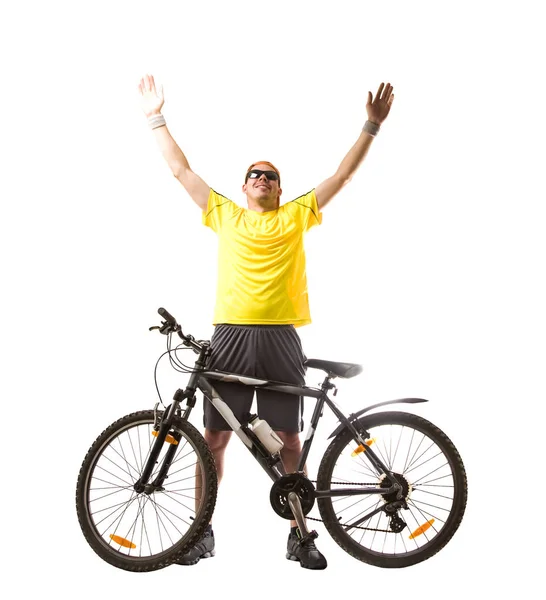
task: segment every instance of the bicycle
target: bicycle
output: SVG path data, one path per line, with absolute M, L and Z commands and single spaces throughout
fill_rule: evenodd
M 331 379 L 354 377 L 362 372 L 361 365 L 308 358 L 305 366 L 326 371 L 320 388 L 258 379 L 234 373 L 206 370 L 211 342 L 185 335 L 174 317 L 160 307 L 161 326 L 150 327 L 167 336 L 167 353 L 173 366 L 190 374 L 186 387 L 175 392 L 172 403 L 163 410 L 145 410 L 126 415 L 105 429 L 90 447 L 80 468 L 76 490 L 76 509 L 82 532 L 93 550 L 107 563 L 127 571 L 152 571 L 171 565 L 199 540 L 214 512 L 217 490 L 217 477 L 213 455 L 200 432 L 188 420 L 195 403 L 198 389 L 215 406 L 273 482 L 270 493 L 270 505 L 280 517 L 297 521 L 304 541 L 319 534 L 307 528 L 306 518 L 316 502 L 325 528 L 338 545 L 356 559 L 380 568 L 403 568 L 431 558 L 449 542 L 461 524 L 467 503 L 467 480 L 462 457 L 446 434 L 426 419 L 408 412 L 376 410 L 395 403 L 415 404 L 428 401 L 420 398 L 407 398 L 376 403 L 346 417 L 328 395 L 338 391 Z M 257 418 L 249 413 L 240 423 L 215 389 L 214 381 L 233 381 L 253 386 L 316 399 L 296 473 L 286 473 L 280 455 L 281 441 L 266 426 L 254 429 Z M 319 466 L 316 481 L 308 479 L 303 472 L 324 406 L 330 408 L 339 421 Z M 193 367 L 187 367 L 177 356 L 182 347 L 193 350 L 198 356 Z M 173 349 L 172 334 L 177 334 L 183 342 Z

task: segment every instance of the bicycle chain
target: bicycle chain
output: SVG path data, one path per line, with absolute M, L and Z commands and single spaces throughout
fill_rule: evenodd
M 365 486 L 374 486 L 378 484 L 374 483 L 352 482 L 338 482 L 335 484 L 340 485 Z M 395 533 L 391 530 L 381 529 L 366 527 L 358 526 L 354 526 L 351 528 L 381 532 L 390 533 Z M 306 515 L 306 519 L 319 522 L 323 522 L 323 519 L 314 518 Z M 312 483 L 317 483 L 317 480 L 308 480 Z

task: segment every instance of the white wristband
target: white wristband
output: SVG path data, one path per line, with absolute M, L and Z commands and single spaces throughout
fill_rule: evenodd
M 164 116 L 161 114 L 155 114 L 148 117 L 148 123 L 151 129 L 153 129 L 167 125 Z
M 363 130 L 371 136 L 374 137 L 377 135 L 380 129 L 380 125 L 375 123 L 368 120 L 367 120 L 364 125 Z

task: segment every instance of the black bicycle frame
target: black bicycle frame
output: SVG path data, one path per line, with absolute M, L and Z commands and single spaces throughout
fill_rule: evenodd
M 181 418 L 188 419 L 196 402 L 195 393 L 197 389 L 202 391 L 207 400 L 211 402 L 273 481 L 276 481 L 287 474 L 279 454 L 273 456 L 263 445 L 246 424 L 239 421 L 214 387 L 213 381 L 236 382 L 262 389 L 315 398 L 316 403 L 297 467 L 297 472 L 303 472 L 319 420 L 323 413 L 324 403 L 328 406 L 340 421 L 340 425 L 349 429 L 357 442 L 363 446 L 369 434 L 357 430 L 352 421 L 341 412 L 328 396 L 327 392 L 335 387 L 330 381 L 331 375 L 326 376 L 320 389 L 260 379 L 227 372 L 204 370 L 208 354 L 208 347 L 192 343 L 199 355 L 185 390 L 178 389 L 173 398 L 174 402 L 165 410 L 157 436 L 141 477 L 135 485 L 136 491 L 145 491 L 148 485 L 150 491 L 162 485 L 175 454 L 176 448 L 174 444 L 168 451 L 158 474 L 149 487 L 148 483 L 167 435 L 172 426 L 175 414 L 179 413 L 181 403 L 186 401 L 186 408 Z M 390 483 L 391 487 L 345 488 L 338 490 L 315 490 L 316 498 L 340 496 L 370 494 L 387 494 L 400 491 L 401 487 L 384 464 L 370 447 L 366 446 L 366 456 L 379 475 L 384 474 Z M 173 436 L 178 442 L 180 437 L 175 430 Z
M 382 510 L 389 512 L 404 507 L 402 487 L 394 475 L 366 443 L 370 433 L 355 428 L 359 414 L 381 405 L 373 405 L 347 417 L 339 410 L 328 396 L 328 391 L 336 387 L 329 381 L 335 376 L 328 373 L 319 389 L 254 378 L 227 372 L 205 370 L 210 351 L 210 343 L 197 341 L 191 336 L 184 336 L 179 328 L 178 335 L 199 355 L 185 390 L 178 389 L 174 395 L 172 404 L 166 408 L 161 419 L 156 419 L 155 427 L 157 436 L 140 478 L 133 487 L 138 492 L 151 493 L 161 488 L 176 454 L 176 447 L 182 436 L 173 425 L 175 416 L 187 420 L 196 402 L 195 392 L 199 389 L 218 411 L 273 481 L 277 481 L 287 474 L 279 452 L 274 455 L 268 451 L 246 423 L 240 422 L 215 388 L 214 381 L 236 382 L 262 389 L 315 398 L 316 403 L 296 471 L 302 474 L 325 403 L 341 422 L 334 435 L 345 429 L 350 431 L 354 440 L 361 446 L 366 445 L 365 456 L 379 475 L 385 476 L 381 485 L 364 487 L 318 490 L 314 490 L 315 498 L 322 498 L 339 496 L 396 493 L 396 500 L 377 508 L 344 528 L 348 529 L 358 526 Z M 312 535 L 307 530 L 298 496 L 294 491 L 288 494 L 288 501 L 301 531 L 306 535 Z M 152 484 L 148 483 L 157 463 L 163 445 L 167 440 L 167 435 L 171 435 L 175 442 L 167 451 L 159 471 Z M 182 415 L 181 405 L 185 400 L 186 407 Z M 424 401 L 420 399 L 405 399 L 404 401 Z M 389 404 L 395 401 L 380 404 Z
M 273 481 L 277 480 L 287 473 L 279 456 L 272 456 L 245 424 L 240 423 L 213 385 L 214 380 L 240 383 L 262 389 L 315 398 L 316 403 L 296 470 L 302 473 L 312 444 L 319 420 L 323 413 L 324 403 L 328 406 L 343 425 L 349 429 L 358 443 L 364 445 L 368 436 L 367 432 L 359 432 L 352 423 L 337 407 L 327 395 L 328 390 L 335 388 L 327 375 L 320 389 L 270 381 L 226 372 L 212 371 L 203 371 L 198 376 L 197 386 L 220 413 Z M 366 456 L 379 475 L 384 473 L 392 487 L 362 488 L 345 487 L 339 490 L 315 490 L 316 498 L 368 494 L 385 494 L 400 491 L 400 486 L 380 459 L 370 447 L 366 445 Z

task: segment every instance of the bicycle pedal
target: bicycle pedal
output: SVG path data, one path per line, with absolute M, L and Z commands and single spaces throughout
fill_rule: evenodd
M 299 544 L 302 544 L 309 540 L 313 541 L 315 539 L 318 537 L 318 533 L 314 530 L 313 530 L 308 533 L 308 534 L 304 536 L 299 539 Z

